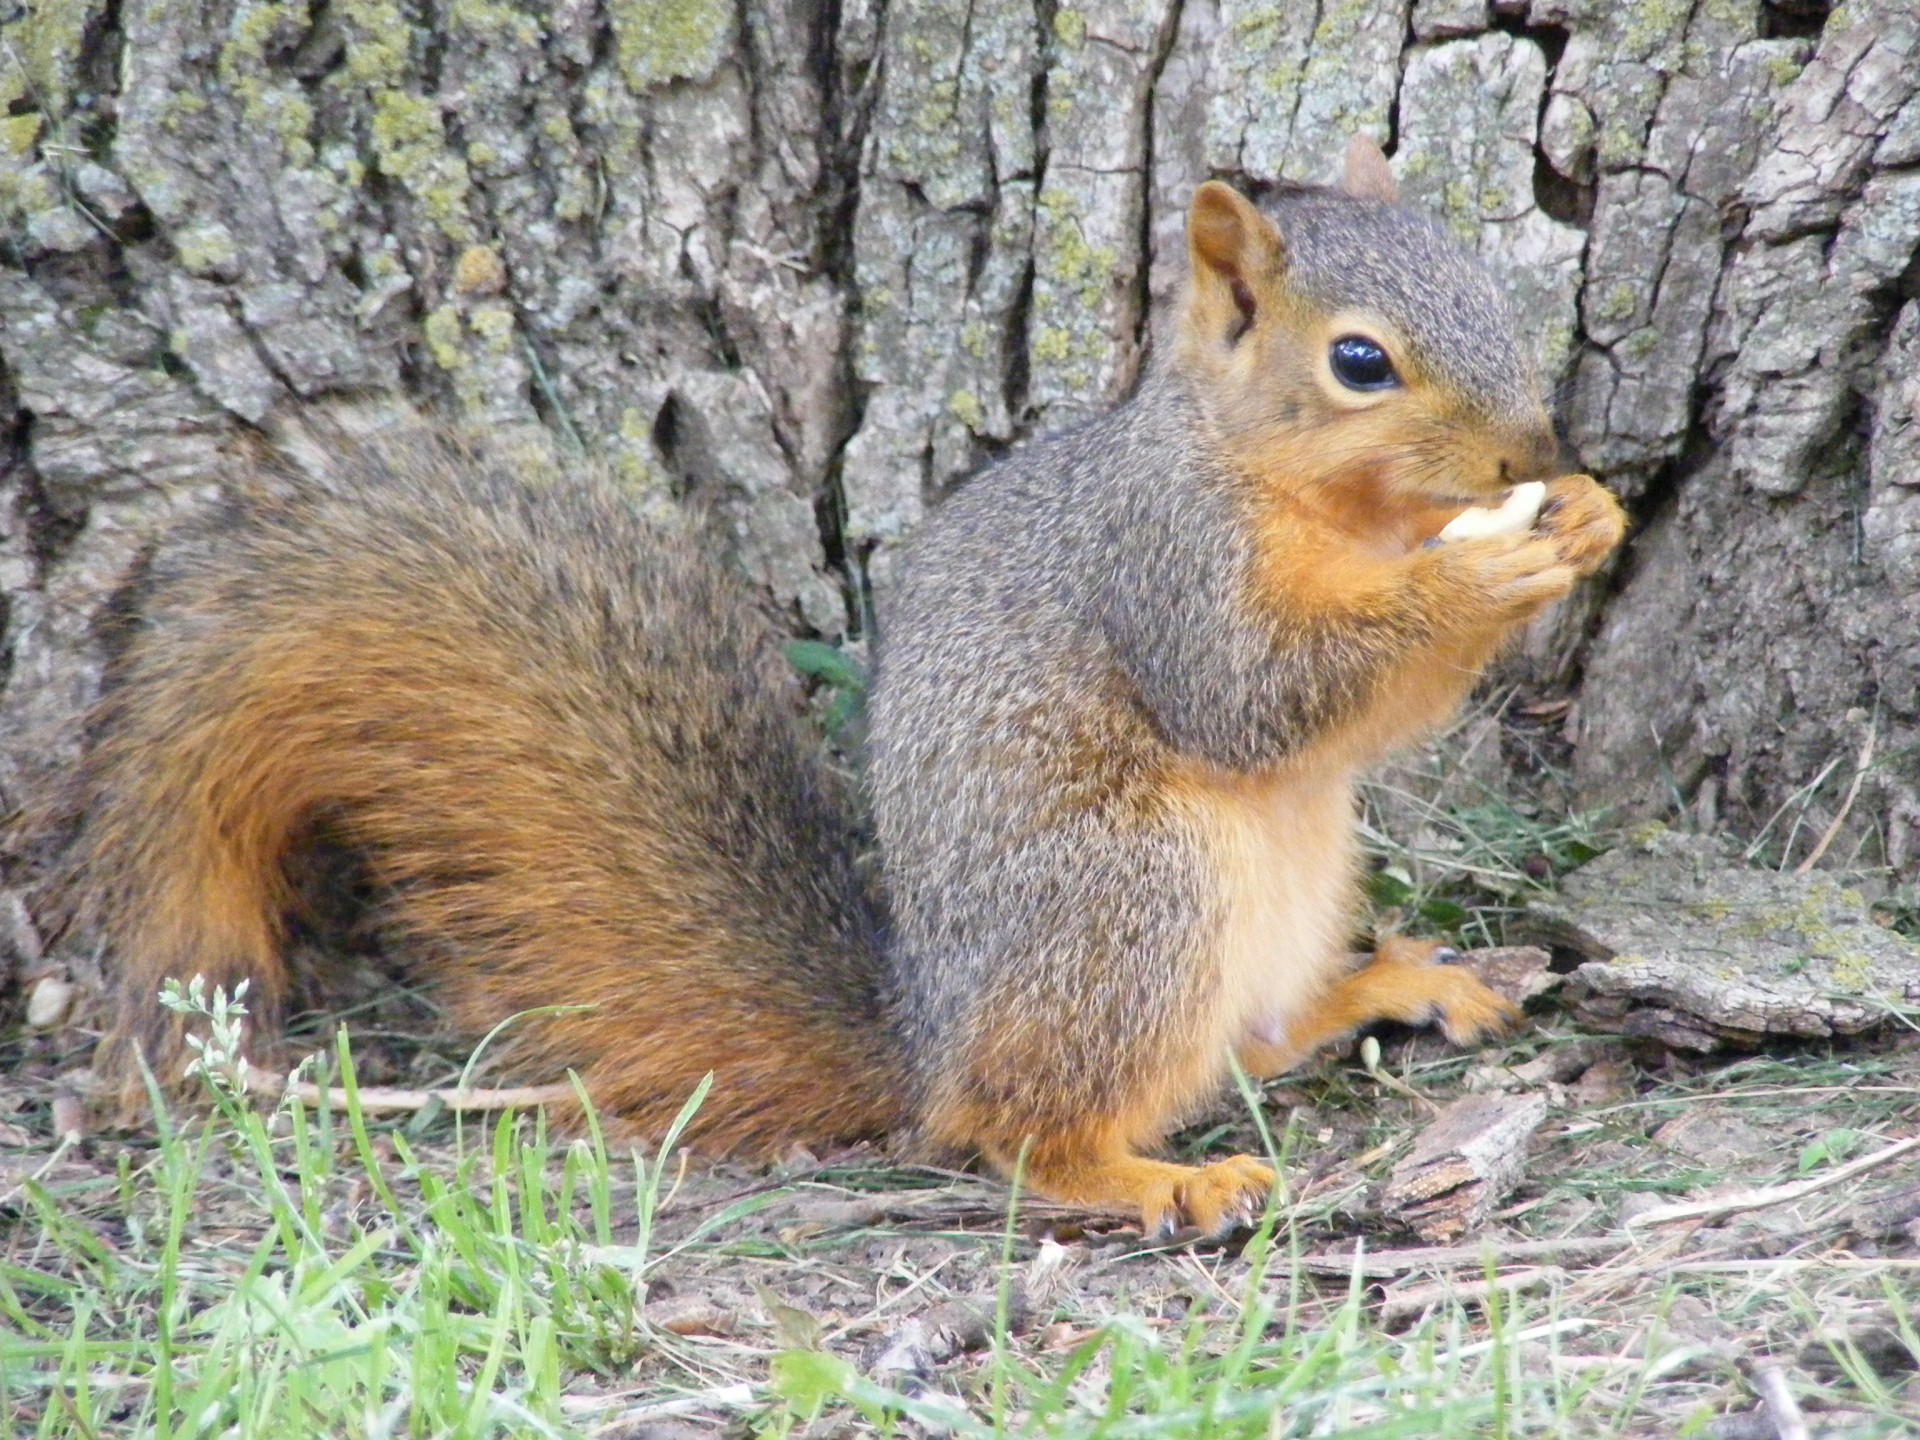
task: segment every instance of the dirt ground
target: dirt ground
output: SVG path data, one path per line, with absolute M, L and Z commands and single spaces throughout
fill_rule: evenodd
M 1369 1317 L 1385 1332 L 1407 1331 L 1448 1312 L 1491 1327 L 1517 1310 L 1552 1322 L 1556 1343 L 1522 1358 L 1554 1385 L 1577 1373 L 1607 1426 L 1585 1434 L 1787 1436 L 1757 1398 L 1763 1371 L 1785 1375 L 1818 1436 L 1920 1434 L 1920 1149 L 1828 1179 L 1920 1129 L 1920 1032 L 1896 1022 L 1869 1038 L 1692 1058 L 1579 1030 L 1550 1007 L 1510 1043 L 1464 1056 L 1428 1034 L 1391 1034 L 1372 1072 L 1350 1056 L 1265 1087 L 1261 1112 L 1286 1160 L 1279 1243 L 1258 1284 L 1286 1297 L 1289 1325 L 1311 1330 L 1359 1291 Z M 986 1178 L 899 1165 L 874 1151 L 796 1156 L 772 1171 L 680 1160 L 667 1179 L 652 1227 L 643 1316 L 649 1341 L 606 1373 L 573 1377 L 568 1399 L 590 1432 L 663 1440 L 735 1432 L 777 1353 L 825 1352 L 895 1390 L 965 1396 L 980 1391 L 1000 1323 L 1012 1350 L 1043 1370 L 1119 1319 L 1163 1335 L 1226 1333 L 1246 1302 L 1253 1261 L 1238 1241 L 1149 1247 L 1125 1217 L 1089 1218 L 1025 1200 L 1009 1225 L 1007 1187 Z M 47 1238 L 20 1194 L 27 1177 L 107 1248 L 129 1246 L 127 1184 L 152 1157 L 149 1138 L 100 1135 L 57 1149 L 50 1138 L 58 1060 L 23 1041 L 0 1088 L 0 1236 L 9 1262 L 46 1268 Z M 1425 1245 L 1382 1206 L 1383 1184 L 1439 1107 L 1468 1092 L 1541 1094 L 1548 1105 L 1517 1182 L 1486 1220 L 1448 1246 Z M 237 1163 L 215 1157 L 194 1222 L 199 1244 L 240 1250 L 264 1224 Z M 1182 1136 L 1176 1149 L 1193 1157 L 1263 1144 L 1242 1102 Z M 409 1122 L 410 1151 L 422 1168 L 452 1175 L 461 1144 L 444 1116 Z M 342 1176 L 326 1213 L 348 1233 L 377 1219 L 376 1197 Z M 1761 1191 L 1764 1204 L 1637 1224 L 1653 1208 Z M 613 1248 L 633 1244 L 640 1190 L 631 1178 L 615 1182 Z M 40 1322 L 60 1321 L 59 1297 L 44 1295 L 28 1307 Z

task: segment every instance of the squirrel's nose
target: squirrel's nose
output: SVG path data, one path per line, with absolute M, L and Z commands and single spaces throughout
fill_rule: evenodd
M 1550 478 L 1558 472 L 1559 442 L 1550 428 L 1531 431 L 1518 437 L 1499 461 L 1500 483 L 1509 486 L 1533 480 Z

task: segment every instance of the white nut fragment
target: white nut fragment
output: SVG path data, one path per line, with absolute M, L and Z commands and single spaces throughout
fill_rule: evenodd
M 1546 486 L 1544 482 L 1534 481 L 1516 485 L 1498 507 L 1474 507 L 1461 512 L 1439 532 L 1438 538 L 1444 543 L 1516 533 L 1532 528 L 1544 501 Z
M 45 975 L 34 983 L 28 993 L 26 1007 L 26 1020 L 29 1027 L 36 1030 L 50 1029 L 63 1023 L 70 1012 L 76 989 L 72 983 L 55 975 Z

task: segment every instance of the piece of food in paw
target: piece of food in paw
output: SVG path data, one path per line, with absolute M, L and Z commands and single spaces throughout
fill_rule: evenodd
M 1492 507 L 1473 507 L 1462 512 L 1441 529 L 1438 537 L 1443 543 L 1523 532 L 1534 525 L 1545 498 L 1546 486 L 1544 482 L 1534 481 L 1515 485 L 1500 505 Z

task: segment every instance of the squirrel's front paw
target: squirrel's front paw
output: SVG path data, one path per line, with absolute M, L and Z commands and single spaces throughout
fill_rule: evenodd
M 1429 998 L 1429 1023 L 1437 1024 L 1450 1042 L 1463 1048 L 1472 1046 L 1516 1027 L 1523 1018 L 1519 1009 L 1469 972 L 1449 967 L 1434 978 L 1433 992 Z
M 1518 1026 L 1523 1012 L 1472 973 L 1454 963 L 1461 957 L 1451 947 L 1435 942 L 1390 935 L 1379 942 L 1372 965 L 1358 974 L 1374 979 L 1384 998 L 1378 1005 L 1377 1015 L 1406 1023 L 1437 1025 L 1452 1043 L 1466 1048 Z
M 1536 531 L 1458 541 L 1422 554 L 1449 568 L 1465 582 L 1456 596 L 1466 603 L 1452 613 L 1457 619 L 1472 624 L 1489 611 L 1492 619 L 1505 624 L 1520 620 L 1564 597 L 1570 591 L 1577 576 L 1552 540 Z
M 1587 475 L 1570 475 L 1550 481 L 1537 523 L 1538 531 L 1552 540 L 1563 562 L 1581 576 L 1593 574 L 1625 537 L 1625 513 L 1616 498 Z

